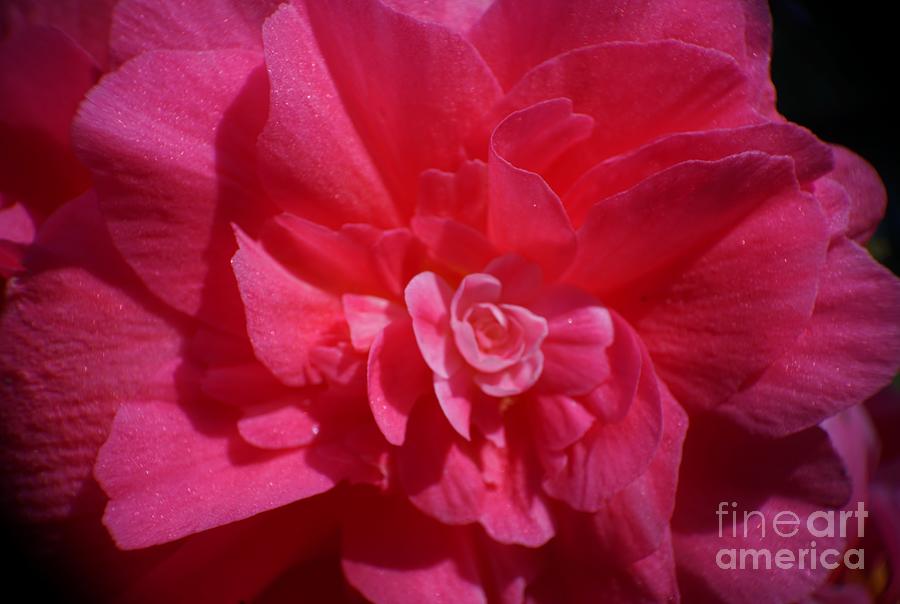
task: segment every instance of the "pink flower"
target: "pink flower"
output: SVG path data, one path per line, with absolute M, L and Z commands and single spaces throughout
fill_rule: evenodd
M 607 2 L 346 0 L 275 2 L 120 0 L 109 25 L 108 72 L 81 100 L 76 116 L 59 110 L 58 147 L 91 182 L 30 231 L 6 208 L 0 216 L 17 238 L 0 325 L 1 482 L 31 534 L 65 544 L 56 557 L 93 598 L 165 601 L 581 602 L 803 600 L 823 585 L 828 569 L 723 571 L 715 562 L 720 547 L 798 548 L 814 534 L 716 535 L 718 503 L 736 500 L 770 517 L 787 510 L 800 519 L 862 499 L 861 454 L 828 419 L 856 406 L 891 380 L 900 362 L 900 284 L 863 249 L 884 209 L 884 190 L 875 172 L 852 152 L 827 145 L 776 114 L 768 74 L 769 16 L 763 2 Z M 819 544 L 843 550 L 847 540 L 833 535 Z

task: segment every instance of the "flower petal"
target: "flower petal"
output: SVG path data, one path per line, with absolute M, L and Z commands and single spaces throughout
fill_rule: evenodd
M 804 332 L 784 355 L 722 406 L 720 411 L 749 430 L 769 436 L 783 436 L 817 424 L 828 417 L 874 395 L 890 381 L 900 367 L 900 325 L 896 322 L 900 314 L 900 282 L 854 242 L 843 238 L 832 245 L 824 267 L 812 316 Z
M 261 246 L 237 229 L 236 233 L 240 247 L 232 262 L 246 311 L 247 331 L 256 354 L 260 361 L 288 386 L 301 386 L 322 381 L 313 364 L 312 352 L 328 333 L 344 325 L 341 303 L 337 296 L 323 291 L 303 281 L 290 273 L 267 253 Z
M 351 342 L 356 350 L 367 353 L 375 338 L 389 323 L 404 318 L 405 314 L 401 308 L 388 300 L 373 296 L 365 296 L 350 294 L 343 294 L 342 299 L 344 317 L 349 325 Z
M 412 319 L 416 340 L 422 355 L 428 365 L 437 375 L 446 378 L 453 374 L 461 365 L 462 361 L 455 347 L 450 330 L 450 309 L 452 292 L 447 284 L 438 276 L 433 273 L 427 272 L 418 274 L 409 283 L 405 291 L 405 299 L 408 311 Z
M 434 391 L 443 413 L 455 431 L 467 440 L 470 440 L 470 426 L 473 404 L 471 391 L 472 377 L 468 371 L 462 370 L 447 378 L 443 378 L 435 373 L 434 378 Z
M 263 30 L 267 66 L 271 88 L 268 121 L 259 141 L 261 166 L 265 183 L 276 202 L 288 211 L 319 223 L 335 226 L 348 222 L 360 222 L 383 226 L 395 225 L 398 220 L 397 213 L 373 163 L 348 116 L 317 43 L 303 3 L 283 4 L 265 23 Z
M 850 198 L 851 206 L 847 236 L 862 244 L 866 243 L 871 237 L 884 214 L 887 202 L 887 195 L 883 183 L 875 170 L 861 157 L 845 148 L 833 145 L 835 160 L 835 170 L 829 175 L 844 187 Z
M 218 415 L 209 408 L 189 410 L 177 404 L 154 401 L 128 402 L 119 408 L 108 439 L 99 452 L 94 474 L 110 498 L 103 520 L 121 549 L 136 549 L 170 541 L 207 529 L 225 524 L 329 490 L 340 477 L 328 477 L 310 462 L 310 450 L 302 448 L 274 456 L 244 444 L 234 435 L 234 418 L 229 415 Z
M 404 441 L 409 413 L 421 395 L 429 390 L 433 376 L 423 361 L 410 322 L 403 320 L 391 323 L 376 336 L 369 352 L 368 367 L 368 388 L 369 404 L 378 427 L 391 444 L 401 446 Z
M 538 394 L 533 397 L 533 401 L 530 406 L 532 410 L 529 418 L 532 422 L 532 428 L 540 445 L 556 451 L 561 451 L 578 441 L 588 431 L 595 421 L 595 417 L 579 402 L 563 395 L 544 395 Z
M 246 411 L 243 417 L 237 422 L 238 432 L 247 443 L 261 449 L 274 450 L 294 448 L 310 444 L 319 433 L 318 421 L 306 411 L 298 406 L 299 401 L 288 399 L 271 401 L 267 404 L 254 406 L 251 410 Z

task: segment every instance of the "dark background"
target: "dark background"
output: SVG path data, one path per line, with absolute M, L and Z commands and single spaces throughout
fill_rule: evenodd
M 774 23 L 774 47 L 772 63 L 772 76 L 777 90 L 779 111 L 789 119 L 810 129 L 821 139 L 848 147 L 868 160 L 879 172 L 887 188 L 889 201 L 886 217 L 869 247 L 871 252 L 896 274 L 900 274 L 900 211 L 898 207 L 900 156 L 898 117 L 900 106 L 895 90 L 898 85 L 898 40 L 900 36 L 893 18 L 886 9 L 891 3 L 868 0 L 829 3 L 821 0 L 770 0 Z

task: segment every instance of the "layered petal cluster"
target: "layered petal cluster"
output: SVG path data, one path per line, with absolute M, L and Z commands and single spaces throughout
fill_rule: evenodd
M 792 602 L 812 596 L 828 578 L 826 568 L 721 570 L 715 556 L 721 547 L 801 548 L 813 535 L 718 535 L 718 503 L 737 500 L 772 517 L 785 510 L 804 521 L 819 509 L 845 509 L 866 498 L 867 451 L 855 445 L 865 426 L 856 406 L 888 384 L 900 365 L 900 283 L 863 248 L 884 211 L 885 191 L 875 171 L 852 152 L 823 142 L 777 114 L 768 73 L 770 18 L 764 1 L 441 0 L 253 0 L 118 0 L 106 25 L 48 34 L 47 53 L 21 50 L 36 38 L 8 38 L 0 54 L 0 132 L 57 153 L 1 159 L 0 271 L 10 279 L 0 319 L 0 477 L 4 501 L 35 533 L 64 546 L 55 559 L 76 572 L 91 597 L 133 601 L 524 602 Z M 18 73 L 41 73 L 62 89 L 49 108 L 29 103 Z M 104 560 L 102 574 L 84 567 L 85 551 Z M 16 9 L 33 20 L 43 5 L 36 0 Z M 34 221 L 34 206 L 53 214 Z

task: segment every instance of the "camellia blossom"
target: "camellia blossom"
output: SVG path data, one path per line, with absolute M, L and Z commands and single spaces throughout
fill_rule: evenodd
M 715 562 L 720 548 L 846 548 L 844 536 L 815 537 L 804 522 L 818 510 L 848 510 L 869 499 L 867 477 L 876 439 L 859 404 L 889 383 L 900 364 L 900 283 L 863 248 L 884 212 L 885 190 L 871 166 L 848 150 L 827 144 L 777 114 L 768 73 L 771 21 L 763 1 L 633 0 L 293 0 L 121 0 L 67 4 L 54 14 L 40 2 L 19 2 L 0 55 L 3 152 L 0 273 L 8 278 L 0 321 L 0 474 L 4 503 L 51 564 L 94 600 L 306 602 L 791 602 L 827 595 L 828 568 L 723 570 Z M 786 510 L 802 521 L 798 534 L 717 533 L 719 503 L 735 501 L 771 517 Z M 35 154 L 14 157 L 5 141 L 19 141 Z M 56 89 L 50 96 L 40 84 L 48 73 Z

